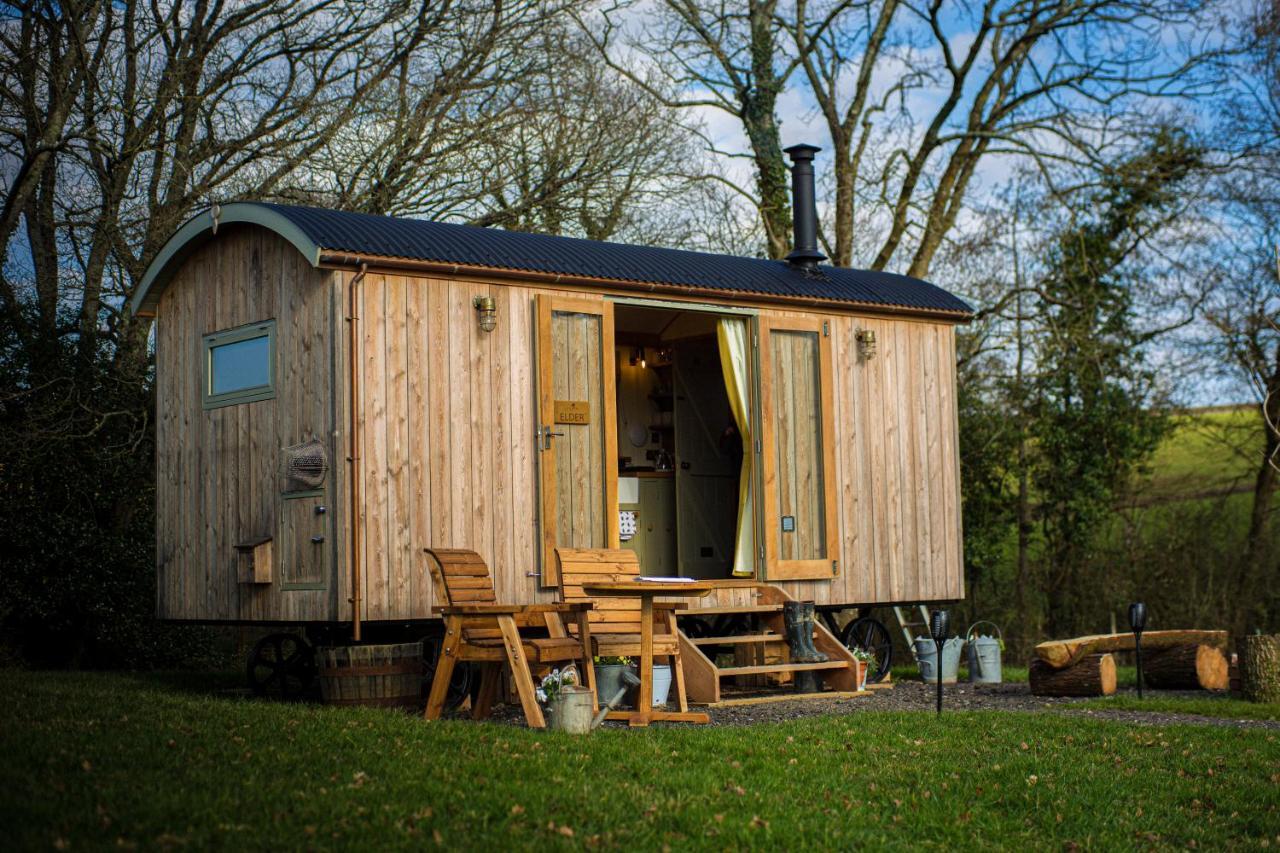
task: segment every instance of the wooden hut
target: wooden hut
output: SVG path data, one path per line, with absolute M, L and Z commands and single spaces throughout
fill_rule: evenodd
M 963 597 L 958 463 L 954 326 L 972 316 L 967 304 L 932 284 L 895 274 L 819 265 L 811 202 L 797 204 L 797 250 L 788 261 L 741 258 L 254 202 L 218 205 L 188 221 L 160 251 L 132 302 L 133 311 L 155 317 L 157 436 L 157 612 L 161 619 L 233 623 L 389 624 L 428 620 L 435 602 L 424 547 L 472 548 L 490 564 L 500 600 L 531 603 L 555 598 L 555 546 L 636 548 L 646 573 L 723 580 L 709 607 L 742 604 L 746 580 L 770 583 L 822 607 L 951 600 Z M 792 150 L 800 187 L 812 180 L 803 146 Z

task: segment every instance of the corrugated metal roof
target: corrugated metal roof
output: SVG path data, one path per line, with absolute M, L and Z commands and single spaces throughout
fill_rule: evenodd
M 973 313 L 970 305 L 929 282 L 893 273 L 821 266 L 818 275 L 807 274 L 786 262 L 569 238 L 428 221 L 378 216 L 310 207 L 255 203 L 285 218 L 324 251 L 368 255 L 633 282 L 682 285 L 750 294 L 832 300 L 865 305 L 880 305 L 934 312 Z

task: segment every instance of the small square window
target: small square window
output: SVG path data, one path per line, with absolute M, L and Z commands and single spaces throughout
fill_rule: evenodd
M 269 321 L 219 332 L 203 337 L 204 350 L 202 387 L 204 408 L 208 409 L 268 399 L 275 396 L 274 378 L 275 322 Z

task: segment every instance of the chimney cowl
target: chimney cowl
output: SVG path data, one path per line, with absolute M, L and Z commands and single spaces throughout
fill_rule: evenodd
M 783 149 L 792 161 L 791 171 L 792 179 L 792 198 L 794 233 L 793 250 L 785 259 L 790 263 L 805 270 L 814 270 L 827 257 L 817 248 L 817 220 L 815 182 L 813 165 L 814 155 L 822 149 L 813 145 L 802 143 Z

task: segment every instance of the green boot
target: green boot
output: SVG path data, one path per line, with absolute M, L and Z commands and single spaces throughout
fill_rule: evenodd
M 800 602 L 785 602 L 783 606 L 784 623 L 787 643 L 790 648 L 792 661 L 799 663 L 811 663 L 825 661 L 826 657 L 822 656 L 813 649 L 810 638 L 805 635 L 812 632 L 812 623 L 805 620 L 805 605 Z
M 813 641 L 816 619 L 814 602 L 805 602 L 802 609 L 804 628 L 801 632 L 802 637 L 808 651 L 809 662 L 825 662 L 829 660 L 829 656 L 817 649 Z

